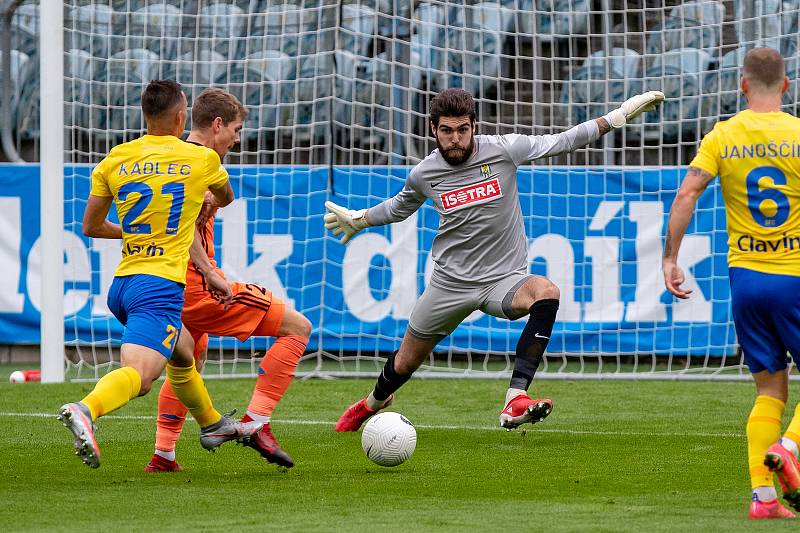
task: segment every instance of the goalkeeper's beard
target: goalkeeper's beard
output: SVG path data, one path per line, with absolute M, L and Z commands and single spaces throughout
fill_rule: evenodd
M 464 149 L 457 147 L 445 150 L 437 136 L 437 147 L 440 153 L 446 162 L 452 166 L 457 166 L 462 164 L 467 161 L 474 151 L 474 144 L 475 138 L 473 133 L 471 136 L 469 145 Z

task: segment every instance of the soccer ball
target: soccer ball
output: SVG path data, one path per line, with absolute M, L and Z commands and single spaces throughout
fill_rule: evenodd
M 399 465 L 408 459 L 414 452 L 416 445 L 417 437 L 415 428 L 409 420 L 398 412 L 383 412 L 372 417 L 365 426 L 362 433 L 362 448 L 369 459 L 381 466 L 391 467 Z

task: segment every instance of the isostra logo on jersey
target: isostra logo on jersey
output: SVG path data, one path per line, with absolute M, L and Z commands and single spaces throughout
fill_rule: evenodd
M 439 194 L 444 210 L 449 211 L 460 209 L 467 206 L 484 203 L 498 197 L 502 197 L 502 193 L 498 179 L 492 179 L 465 187 Z

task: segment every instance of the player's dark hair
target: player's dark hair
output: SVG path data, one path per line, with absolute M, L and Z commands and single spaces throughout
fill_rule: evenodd
M 216 117 L 220 117 L 226 126 L 237 119 L 244 120 L 247 116 L 248 112 L 236 96 L 222 89 L 216 88 L 208 88 L 201 93 L 194 101 L 192 105 L 192 129 L 204 129 L 211 126 Z
M 474 122 L 476 118 L 476 107 L 474 99 L 470 93 L 462 89 L 446 89 L 435 96 L 431 101 L 430 116 L 430 120 L 434 126 L 438 126 L 440 117 L 456 117 L 469 116 L 471 121 Z
M 745 56 L 743 66 L 743 76 L 751 82 L 755 82 L 767 88 L 772 88 L 782 83 L 785 77 L 785 66 L 784 59 L 778 51 L 772 48 L 764 47 L 750 49 Z
M 182 102 L 183 95 L 181 85 L 175 81 L 171 80 L 151 80 L 143 92 L 141 99 L 141 105 L 144 116 L 149 119 L 157 119 L 162 117 L 166 113 Z

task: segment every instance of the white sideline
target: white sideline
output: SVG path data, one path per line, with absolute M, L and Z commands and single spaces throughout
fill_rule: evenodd
M 745 436 L 743 432 L 739 433 L 733 432 L 725 433 L 703 432 L 639 432 L 617 431 L 581 430 L 546 428 L 537 425 L 525 431 L 534 431 L 538 433 L 552 433 L 576 435 L 621 436 L 666 437 L 700 437 L 723 438 L 741 438 Z M 415 424 L 415 428 L 426 429 L 486 431 L 503 431 L 499 426 L 442 425 L 433 425 Z M 334 425 L 334 421 L 279 419 L 275 423 L 290 425 L 309 425 L 330 426 Z M 0 412 L 0 418 L 7 417 L 23 417 L 56 418 L 56 413 L 36 413 Z M 120 420 L 148 420 L 155 421 L 156 416 L 130 415 L 110 415 L 102 418 Z

